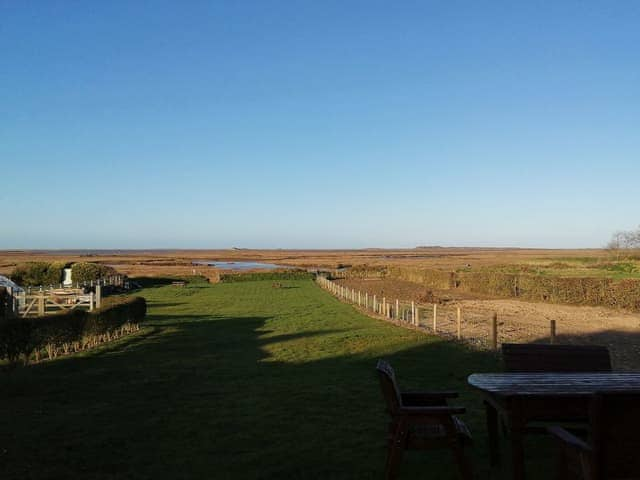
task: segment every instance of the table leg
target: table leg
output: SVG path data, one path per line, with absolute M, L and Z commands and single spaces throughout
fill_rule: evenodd
M 490 463 L 492 467 L 500 463 L 499 440 L 498 427 L 498 414 L 496 408 L 488 402 L 484 401 L 485 406 L 489 444 Z
M 510 410 L 510 432 L 511 440 L 512 462 L 513 480 L 525 480 L 524 452 L 523 438 L 524 434 L 524 423 L 522 417 L 522 412 L 521 407 L 518 401 L 514 401 Z

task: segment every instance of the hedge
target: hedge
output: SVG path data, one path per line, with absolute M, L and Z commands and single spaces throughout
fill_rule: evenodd
M 248 281 L 271 280 L 275 281 L 278 280 L 292 280 L 311 279 L 313 278 L 313 274 L 304 270 L 276 270 L 278 271 L 264 272 L 240 273 L 220 274 L 220 281 L 224 283 L 231 283 Z
M 13 281 L 22 286 L 44 286 L 57 285 L 62 282 L 63 271 L 66 265 L 64 262 L 28 262 L 17 266 L 9 276 Z
M 348 270 L 343 275 L 347 278 L 386 278 L 404 280 L 424 285 L 432 288 L 445 289 L 457 288 L 464 291 L 504 297 L 513 297 L 521 299 L 557 303 L 602 306 L 640 311 L 640 279 L 629 279 L 619 280 L 608 278 L 570 277 L 547 276 L 528 273 L 512 273 L 488 270 L 472 272 L 450 272 L 442 270 L 411 267 L 377 267 L 369 268 L 365 266 Z
M 116 271 L 111 267 L 96 263 L 82 262 L 72 264 L 72 278 L 73 284 L 93 281 L 112 275 L 116 275 Z
M 11 365 L 22 359 L 26 365 L 32 358 L 38 361 L 44 352 L 51 359 L 59 355 L 87 349 L 139 329 L 138 324 L 146 316 L 146 301 L 143 297 L 115 298 L 105 299 L 103 308 L 89 312 L 82 310 L 68 310 L 58 314 L 39 317 L 0 319 L 0 359 L 7 359 Z

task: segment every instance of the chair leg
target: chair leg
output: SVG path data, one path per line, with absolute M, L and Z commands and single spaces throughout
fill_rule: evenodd
M 462 480 L 469 480 L 473 479 L 473 468 L 470 459 L 468 459 L 464 452 L 463 446 L 459 443 L 452 446 L 452 450 L 459 473 Z
M 404 424 L 401 422 L 396 426 L 396 430 L 389 444 L 385 472 L 385 478 L 388 480 L 393 480 L 397 478 L 404 451 L 407 432 Z

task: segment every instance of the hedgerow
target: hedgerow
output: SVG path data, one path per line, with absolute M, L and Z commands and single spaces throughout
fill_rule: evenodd
M 412 281 L 432 288 L 447 289 L 455 288 L 470 292 L 544 302 L 602 306 L 640 311 L 640 279 L 625 279 L 547 276 L 524 272 L 509 272 L 488 270 L 471 272 L 470 271 L 450 272 L 442 270 L 411 267 L 388 267 L 384 272 L 384 278 Z M 343 275 L 348 278 L 354 277 L 359 278 L 363 277 L 374 278 L 379 277 L 382 271 L 379 267 L 368 270 L 363 269 L 347 270 Z
M 115 275 L 116 271 L 111 267 L 97 263 L 85 262 L 80 262 L 72 264 L 72 281 L 75 283 L 80 283 L 94 281 L 111 275 Z
M 64 268 L 66 264 L 63 262 L 27 262 L 17 266 L 9 276 L 13 281 L 22 286 L 46 286 L 57 285 L 61 283 Z
M 245 273 L 240 273 L 220 274 L 220 281 L 223 283 L 228 283 L 265 280 L 294 280 L 309 279 L 313 278 L 313 274 L 304 270 L 276 270 L 278 271 Z
M 15 364 L 21 360 L 26 364 L 33 360 L 39 361 L 43 354 L 51 359 L 60 355 L 87 349 L 139 329 L 138 325 L 146 316 L 146 301 L 143 297 L 124 298 L 114 297 L 106 299 L 102 307 L 92 312 L 81 310 L 69 310 L 53 315 L 24 318 L 13 318 L 0 320 L 0 359 L 7 359 L 10 364 Z

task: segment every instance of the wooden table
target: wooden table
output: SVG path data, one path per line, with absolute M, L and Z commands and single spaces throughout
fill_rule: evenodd
M 508 417 L 511 436 L 513 478 L 517 480 L 525 479 L 524 464 L 523 435 L 527 422 L 538 420 L 551 421 L 586 421 L 588 417 L 588 409 L 589 397 L 597 391 L 625 391 L 640 390 L 640 373 L 489 373 L 485 374 L 473 374 L 468 377 L 468 383 L 482 394 L 486 409 L 491 465 L 499 464 L 498 441 L 498 411 Z

